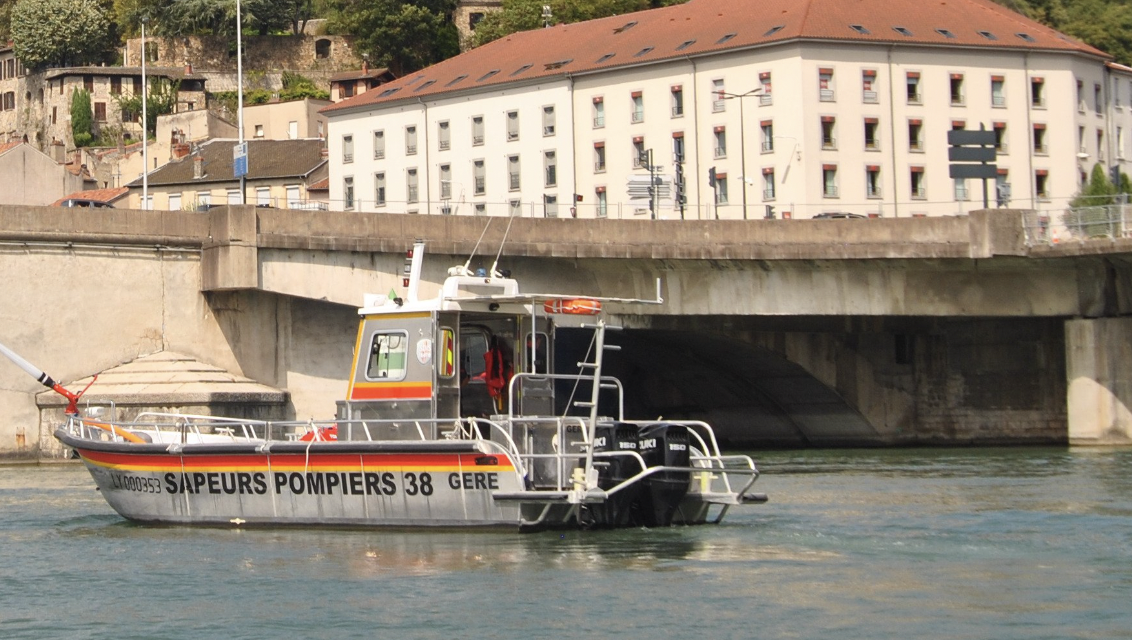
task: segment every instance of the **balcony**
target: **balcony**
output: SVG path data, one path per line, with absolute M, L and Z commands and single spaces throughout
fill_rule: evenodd
M 415 155 L 417 152 L 417 147 L 414 143 L 406 146 L 406 155 Z
M 869 151 L 876 151 L 880 150 L 879 141 L 875 139 L 866 139 L 865 144 L 865 149 Z
M 835 94 L 833 90 L 829 89 L 820 89 L 819 92 L 819 100 L 823 102 L 831 102 L 835 101 Z
M 767 200 L 767 201 L 775 199 L 775 193 L 774 189 L 764 189 L 762 193 L 763 200 Z
M 759 104 L 763 106 L 773 104 L 773 99 L 772 95 L 768 90 L 764 90 L 764 92 L 759 95 Z
M 918 140 L 911 140 L 909 144 L 909 150 L 913 152 L 923 152 L 924 150 L 922 141 Z
M 992 96 L 992 106 L 1000 108 L 1005 107 L 1005 96 Z
M 518 131 L 507 131 L 507 141 L 514 141 L 519 139 L 519 135 Z
M 633 111 L 631 115 L 631 123 L 642 123 L 644 118 L 643 111 Z
M 769 153 L 774 151 L 774 146 L 772 140 L 766 140 L 761 143 L 761 153 Z
M 517 173 L 509 173 L 509 190 L 516 191 L 520 189 L 520 175 Z
M 866 197 L 872 199 L 882 198 L 882 193 L 880 188 L 876 186 L 867 186 L 866 191 Z
M 485 177 L 475 177 L 474 180 L 474 195 L 485 195 Z
M 477 135 L 473 135 L 473 146 L 480 146 L 484 144 L 484 136 L 481 134 Z
M 604 116 L 596 116 L 593 120 L 593 128 L 604 128 L 605 124 L 605 120 Z
M 438 148 L 442 151 L 450 149 L 450 141 L 447 140 L 443 140 L 438 143 Z
M 866 103 L 878 103 L 878 95 L 876 91 L 867 91 L 863 91 L 862 100 Z
M 407 190 L 407 203 L 414 203 L 418 202 L 418 188 L 414 186 L 410 186 Z
M 343 163 L 352 163 L 354 158 L 352 153 L 344 153 L 343 156 Z
M 595 162 L 594 169 L 595 173 L 604 173 L 606 170 L 606 164 L 604 160 L 600 160 Z
M 714 158 L 719 159 L 726 158 L 727 152 L 725 147 L 716 147 L 714 150 Z
M 682 117 L 684 112 L 682 105 L 672 106 L 672 117 Z
M 822 150 L 837 150 L 836 139 L 832 137 L 824 137 L 822 141 Z
M 375 150 L 374 155 L 374 159 L 378 159 L 378 160 L 386 158 L 385 157 L 385 153 L 383 149 L 378 149 L 380 150 Z
M 926 199 L 926 188 L 921 185 L 918 186 L 913 186 L 911 190 L 911 199 Z
M 838 187 L 834 185 L 825 185 L 823 188 L 823 197 L 828 198 L 834 198 L 838 197 Z

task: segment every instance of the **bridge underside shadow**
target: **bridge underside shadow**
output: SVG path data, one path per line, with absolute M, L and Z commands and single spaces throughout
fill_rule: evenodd
M 883 440 L 865 418 L 833 390 L 797 364 L 770 350 L 705 332 L 687 332 L 656 329 L 631 329 L 609 334 L 609 342 L 621 346 L 621 350 L 607 353 L 604 372 L 620 379 L 625 388 L 625 411 L 627 418 L 701 420 L 712 425 L 723 446 L 797 447 L 881 444 Z M 588 345 L 589 331 L 574 337 L 572 330 L 559 330 L 559 341 L 567 345 L 564 363 L 580 362 Z

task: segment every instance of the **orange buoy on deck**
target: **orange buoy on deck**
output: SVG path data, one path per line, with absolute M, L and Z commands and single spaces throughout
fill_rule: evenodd
M 597 315 L 601 310 L 601 301 L 587 298 L 575 298 L 573 299 L 559 299 L 546 301 L 544 304 L 545 313 L 556 314 Z

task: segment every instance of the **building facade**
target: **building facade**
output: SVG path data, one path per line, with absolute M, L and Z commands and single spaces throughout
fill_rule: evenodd
M 865 0 L 851 5 L 833 0 L 771 0 L 754 9 L 743 0 L 692 0 L 688 4 L 513 35 L 327 108 L 331 208 L 431 213 L 679 219 L 788 217 L 805 218 L 832 213 L 886 216 L 949 215 L 983 207 L 982 180 L 949 178 L 948 130 L 992 130 L 997 154 L 995 177 L 987 181 L 989 202 L 1024 208 L 1065 207 L 1095 164 L 1127 173 L 1132 120 L 1132 74 L 1097 50 L 985 0 L 965 0 L 929 6 L 907 0 Z

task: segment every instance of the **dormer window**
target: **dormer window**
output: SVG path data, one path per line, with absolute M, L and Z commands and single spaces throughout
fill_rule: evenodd
M 382 92 L 379 96 L 380 98 L 389 97 L 401 89 L 398 87 L 394 88 L 388 89 Z
M 435 84 L 436 80 L 430 80 L 417 87 L 413 92 L 419 92 L 429 87 L 434 84 Z
M 986 31 L 978 31 L 977 33 L 983 37 L 988 40 L 995 41 L 997 40 L 997 36 L 995 36 L 992 32 Z
M 908 29 L 902 26 L 893 26 L 893 30 L 902 35 L 906 37 L 913 37 L 913 33 Z
M 764 33 L 762 37 L 767 37 L 771 36 L 775 34 L 784 28 L 784 25 L 776 25 Z
M 613 53 L 607 53 L 597 60 L 596 63 L 599 64 L 604 63 L 612 58 L 617 54 Z
M 650 46 L 642 49 L 635 54 L 634 53 L 634 57 L 640 57 L 647 54 L 655 48 Z
M 1019 32 L 1014 35 L 1019 38 L 1027 42 L 1036 42 L 1035 38 L 1028 34 L 1023 32 Z
M 678 51 L 683 50 L 690 46 L 696 42 L 696 40 L 688 40 L 680 44 L 676 49 Z
M 949 30 L 945 29 L 936 29 L 936 32 L 948 39 L 955 39 L 956 35 Z
M 723 44 L 732 39 L 738 34 L 736 33 L 730 33 L 725 35 L 716 42 L 716 44 Z
M 856 24 L 851 24 L 849 27 L 859 34 L 864 35 L 868 35 L 871 33 L 867 28 L 862 25 Z
M 458 83 L 467 78 L 467 74 L 463 74 L 458 76 L 449 82 L 444 86 L 450 87 Z
M 628 30 L 637 25 L 637 21 L 631 21 L 620 27 L 614 30 L 614 34 L 618 34 Z
M 519 75 L 530 69 L 534 65 L 530 64 L 525 64 L 510 74 L 511 78 Z
M 478 77 L 477 82 L 482 82 L 486 80 L 499 73 L 500 69 L 494 69 L 489 71 L 479 78 Z
M 572 59 L 567 59 L 565 60 L 557 61 L 549 63 L 545 65 L 545 70 L 555 70 L 560 68 L 572 62 Z

